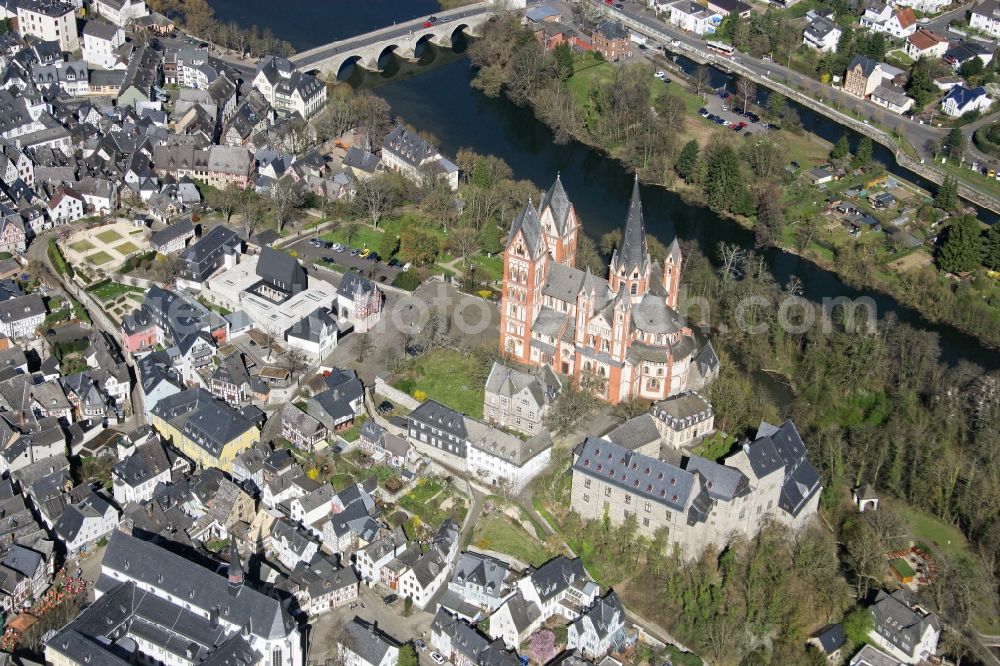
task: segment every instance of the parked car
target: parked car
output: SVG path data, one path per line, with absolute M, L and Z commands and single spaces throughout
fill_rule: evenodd
M 383 598 L 383 600 L 386 605 L 390 605 L 399 599 L 398 595 L 394 593 L 390 593 Z
M 401 270 L 404 272 L 408 272 L 412 266 L 413 265 L 409 262 L 408 262 L 403 265 Z
M 703 117 L 708 117 L 709 113 L 705 107 L 703 107 L 699 109 L 698 113 Z
M 438 18 L 437 17 L 432 15 L 428 19 L 428 21 L 432 23 L 436 23 L 438 20 Z
M 368 257 L 371 253 L 372 252 L 370 249 L 366 248 L 361 251 L 358 255 L 360 258 L 364 258 Z
M 383 400 L 378 406 L 377 410 L 381 413 L 387 413 L 393 411 L 394 407 L 393 403 L 387 400 Z
M 354 248 L 352 248 L 350 252 L 350 256 L 357 256 L 361 251 L 361 250 Z
M 427 646 L 425 642 L 424 641 L 420 639 L 416 639 L 414 642 L 415 647 L 419 650 L 422 651 L 426 650 Z
M 391 258 L 387 263 L 388 266 L 394 268 L 398 267 L 401 265 L 399 261 L 395 258 Z
M 429 21 L 426 21 L 422 24 L 424 28 L 429 28 L 433 26 L 433 23 Z
M 312 245 L 317 246 L 321 245 L 322 241 L 317 238 L 313 238 L 308 241 Z
M 436 652 L 430 652 L 429 656 L 433 662 L 439 665 L 439 666 L 445 663 L 445 660 L 443 656 Z M 610 3 L 610 0 L 607 1 Z
M 335 259 L 332 257 L 328 256 L 324 256 L 322 261 L 329 263 L 335 263 Z
M 366 260 L 370 262 L 376 262 L 380 261 L 381 257 L 375 252 L 373 252 L 367 256 Z

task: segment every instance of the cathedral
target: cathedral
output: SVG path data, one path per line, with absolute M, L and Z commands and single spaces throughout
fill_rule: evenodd
M 546 192 L 537 208 L 531 203 L 514 219 L 505 250 L 500 339 L 501 351 L 508 359 L 532 366 L 550 365 L 555 372 L 578 379 L 589 372 L 598 378 L 602 397 L 613 404 L 636 398 L 661 400 L 671 395 L 703 386 L 718 370 L 718 360 L 710 344 L 699 352 L 694 336 L 676 312 L 682 268 L 682 253 L 675 238 L 662 265 L 653 263 L 648 250 L 638 183 L 636 179 L 621 242 L 612 257 L 606 279 L 575 267 L 579 222 L 558 176 L 551 188 Z

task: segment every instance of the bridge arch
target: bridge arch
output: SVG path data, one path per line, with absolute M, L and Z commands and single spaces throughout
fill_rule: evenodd
M 347 74 L 353 66 L 360 66 L 362 58 L 360 55 L 352 55 L 343 60 L 337 68 L 336 73 L 338 80 L 344 80 Z
M 450 34 L 450 38 L 453 43 L 464 31 L 468 30 L 470 26 L 468 24 L 460 23 L 454 27 Z
M 381 69 L 386 58 L 390 57 L 400 49 L 399 45 L 393 43 L 387 45 L 380 51 L 376 61 L 377 67 Z

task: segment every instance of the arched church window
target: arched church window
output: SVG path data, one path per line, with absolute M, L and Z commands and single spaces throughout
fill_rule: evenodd
M 636 295 L 638 286 L 637 283 L 633 282 L 630 288 L 630 292 L 632 295 Z

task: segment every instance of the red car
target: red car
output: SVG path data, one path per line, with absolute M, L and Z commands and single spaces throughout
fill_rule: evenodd
M 614 1 L 615 0 L 604 0 L 606 5 L 613 5 Z
M 425 21 L 423 24 L 424 29 L 425 28 L 429 28 L 433 26 L 433 23 L 429 21 Z

